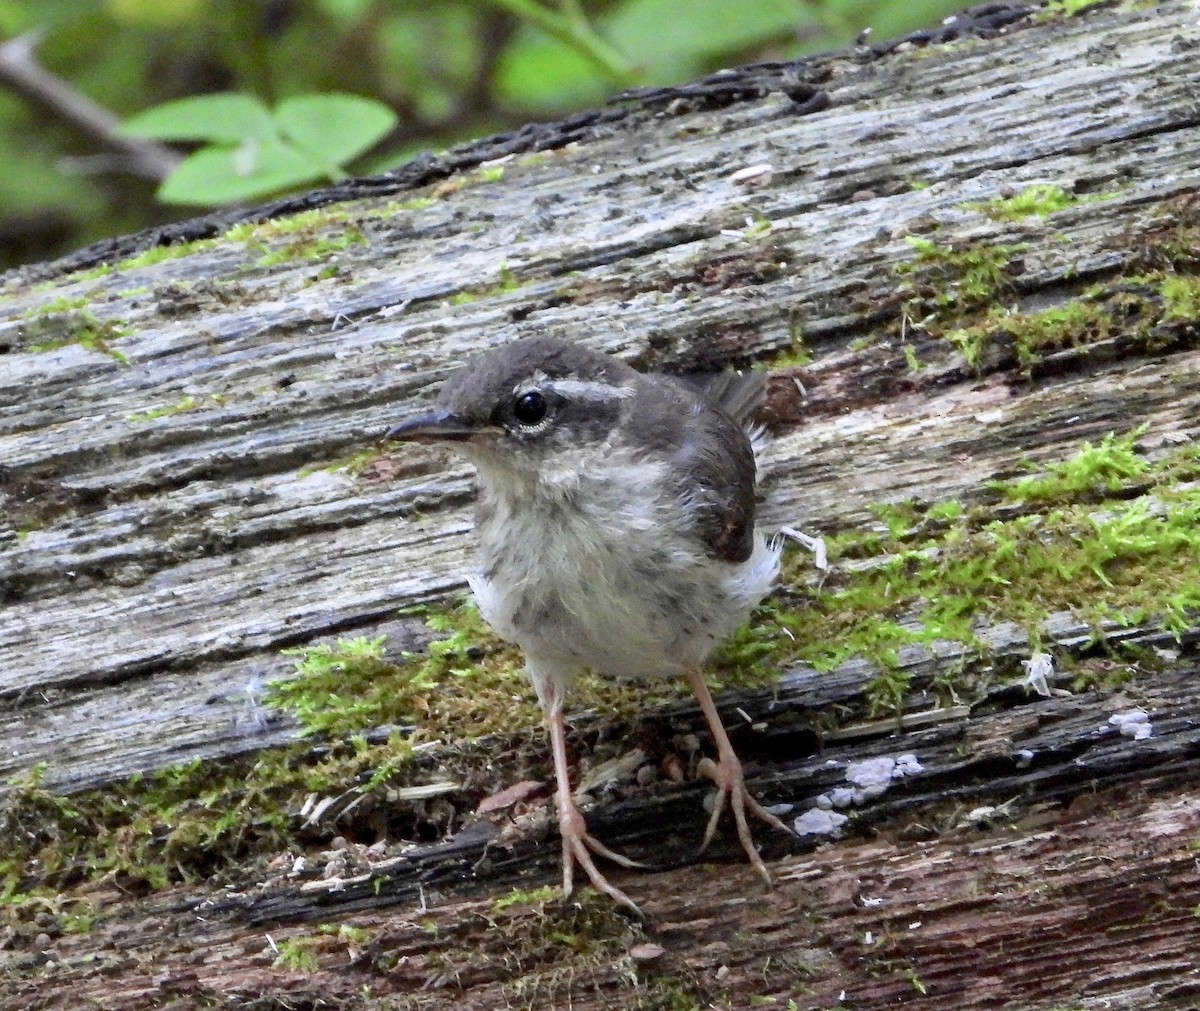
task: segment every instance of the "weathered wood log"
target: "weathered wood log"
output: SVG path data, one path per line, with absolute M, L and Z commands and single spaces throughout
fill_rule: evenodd
M 452 598 L 469 563 L 470 470 L 425 450 L 375 451 L 376 439 L 472 351 L 524 333 L 556 333 L 676 373 L 758 362 L 771 370 L 771 446 L 763 525 L 863 538 L 818 591 L 801 575 L 779 608 L 816 608 L 850 571 L 881 570 L 960 510 L 972 513 L 969 535 L 1014 518 L 1053 526 L 1053 509 L 1094 505 L 1075 538 L 1099 537 L 1122 501 L 1161 518 L 1193 516 L 1200 407 L 1200 25 L 1190 4 L 1169 2 L 1147 12 L 1107 8 L 1068 20 L 997 5 L 952 45 L 890 47 L 739 70 L 428 159 L 397 174 L 112 242 L 7 277 L 0 292 L 0 764 L 14 839 L 37 836 L 36 816 L 133 796 L 127 781 L 200 761 L 215 770 L 275 753 L 340 747 L 258 702 L 261 682 L 293 673 L 283 649 L 341 635 L 387 633 L 390 654 L 422 648 L 434 634 L 397 608 Z M 406 788 L 452 783 L 440 815 L 407 816 L 408 837 L 349 781 L 355 812 L 310 827 L 306 870 L 248 826 L 242 865 L 220 865 L 221 884 L 171 884 L 135 900 L 126 877 L 24 867 L 15 880 L 0 989 L 5 1007 L 298 1006 L 665 1007 L 774 1005 L 884 1007 L 906 1000 L 942 1007 L 1192 1007 L 1200 1003 L 1198 888 L 1200 713 L 1196 603 L 1200 550 L 1175 524 L 1174 556 L 1150 555 L 1178 575 L 1174 609 L 1119 607 L 1105 596 L 1123 556 L 1065 603 L 1059 591 L 1035 629 L 995 618 L 983 593 L 969 639 L 914 638 L 887 667 L 899 713 L 879 712 L 880 658 L 851 657 L 823 674 L 781 649 L 778 687 L 726 694 L 720 704 L 763 798 L 827 828 L 792 841 L 759 834 L 779 884 L 764 898 L 726 840 L 700 863 L 701 785 L 663 779 L 598 787 L 589 820 L 598 835 L 658 870 L 618 877 L 649 913 L 647 926 L 630 923 L 597 900 L 496 902 L 509 889 L 555 882 L 558 860 L 544 793 L 492 820 L 470 816 L 479 797 L 518 777 L 546 775 L 540 733 L 478 738 L 473 727 L 420 753 Z M 1069 458 L 1085 441 L 1137 430 L 1125 446 L 1138 466 L 1031 506 L 993 484 Z M 658 753 L 703 724 L 689 704 L 666 702 L 639 717 L 581 714 L 575 726 L 579 752 L 619 758 L 639 740 Z M 1042 649 L 1080 677 L 1080 691 L 1043 697 L 1022 685 L 1022 663 Z M 97 917 L 89 932 L 63 934 L 66 911 L 87 905 Z M 889 502 L 909 515 L 906 532 L 889 534 Z M 384 818 L 383 845 L 366 841 L 369 819 Z M 903 630 L 926 627 L 916 611 L 892 616 Z

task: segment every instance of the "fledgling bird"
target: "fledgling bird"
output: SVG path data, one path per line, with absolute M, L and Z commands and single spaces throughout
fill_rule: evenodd
M 725 806 L 731 807 L 742 846 L 760 876 L 771 879 L 752 841 L 747 813 L 787 833 L 791 830 L 748 794 L 737 758 L 702 675 L 702 665 L 717 644 L 744 622 L 775 581 L 781 551 L 754 526 L 756 463 L 744 422 L 762 397 L 762 377 L 747 376 L 704 394 L 671 377 L 639 373 L 618 359 L 554 338 L 530 337 L 482 353 L 444 383 L 434 412 L 407 420 L 388 431 L 387 438 L 448 444 L 474 464 L 478 473 L 478 569 L 468 578 L 483 616 L 501 636 L 519 645 L 548 724 L 557 783 L 556 801 L 562 842 L 564 893 L 571 894 L 577 862 L 596 888 L 635 911 L 636 903 L 607 880 L 593 861 L 593 853 L 624 866 L 638 866 L 592 837 L 571 793 L 565 745 L 564 698 L 571 679 L 583 667 L 614 678 L 686 676 L 706 719 L 719 756 L 700 763 L 719 791 L 701 846 L 709 844 Z

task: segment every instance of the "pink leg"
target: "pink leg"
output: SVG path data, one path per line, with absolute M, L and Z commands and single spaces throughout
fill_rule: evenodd
M 702 840 L 702 850 L 711 842 L 719 820 L 728 800 L 732 809 L 739 839 L 753 867 L 770 887 L 771 878 L 754 844 L 746 816 L 747 809 L 760 820 L 788 834 L 793 833 L 781 820 L 764 808 L 749 793 L 744 784 L 742 766 L 729 740 L 701 671 L 695 670 L 688 673 L 689 683 L 704 714 L 718 753 L 718 762 L 705 758 L 699 765 L 699 771 L 713 780 L 718 790 L 712 813 Z
M 573 890 L 573 872 L 576 862 L 583 868 L 594 887 L 641 917 L 642 911 L 625 893 L 611 884 L 594 864 L 593 853 L 625 867 L 638 867 L 642 865 L 609 849 L 588 833 L 586 823 L 572 798 L 565 745 L 565 729 L 560 697 L 554 696 L 546 707 L 546 717 L 549 729 L 557 783 L 556 801 L 562 842 L 563 884 L 564 896 L 570 896 Z

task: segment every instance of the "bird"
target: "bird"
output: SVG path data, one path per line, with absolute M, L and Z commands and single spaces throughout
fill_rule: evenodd
M 752 866 L 769 886 L 772 881 L 751 835 L 748 815 L 790 835 L 791 830 L 752 796 L 702 672 L 712 649 L 745 622 L 776 581 L 782 548 L 755 526 L 757 460 L 746 424 L 763 397 L 763 373 L 724 373 L 706 386 L 664 374 L 639 372 L 620 359 L 565 339 L 541 335 L 520 338 L 480 352 L 443 382 L 433 410 L 401 421 L 384 438 L 449 446 L 475 466 L 477 563 L 467 578 L 481 613 L 498 635 L 520 647 L 548 729 L 556 781 L 555 799 L 562 847 L 564 897 L 572 895 L 576 865 L 597 889 L 639 916 L 640 907 L 600 871 L 594 856 L 628 867 L 642 866 L 592 837 L 572 794 L 565 741 L 565 703 L 572 678 L 584 669 L 615 679 L 686 678 L 706 721 L 718 757 L 701 759 L 697 770 L 715 783 L 717 793 L 700 848 L 710 844 L 725 808 L 731 808 L 739 840 Z

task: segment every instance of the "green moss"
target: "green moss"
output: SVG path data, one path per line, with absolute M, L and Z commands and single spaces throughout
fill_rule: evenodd
M 338 795 L 350 790 L 365 793 L 378 788 L 394 771 L 408 767 L 413 750 L 408 740 L 394 734 L 385 741 L 369 744 L 361 736 L 332 742 L 317 753 L 307 746 L 276 749 L 210 764 L 200 759 L 147 776 L 135 776 L 126 782 L 64 798 L 42 788 L 40 771 L 13 785 L 0 803 L 0 829 L 7 843 L 0 859 L 0 895 L 51 895 L 80 882 L 104 879 L 134 893 L 220 877 L 231 869 L 235 876 L 245 875 L 252 857 L 302 848 L 314 835 L 299 813 L 312 793 Z
M 1026 504 L 1037 504 L 1097 501 L 1131 486 L 1151 471 L 1151 465 L 1135 448 L 1137 440 L 1147 432 L 1144 425 L 1120 437 L 1109 432 L 1097 446 L 1086 441 L 1076 454 L 1066 461 L 1050 464 L 1043 474 L 1010 482 L 994 482 L 989 486 L 1010 501 Z
M 1161 317 L 1164 322 L 1181 321 L 1200 324 L 1200 277 L 1171 274 L 1162 277 L 1159 283 L 1159 293 L 1163 301 L 1163 312 Z
M 278 235 L 291 234 L 325 228 L 332 224 L 341 224 L 351 219 L 348 211 L 334 207 L 323 207 L 267 220 L 256 227 L 269 235 Z
M 34 353 L 58 349 L 73 344 L 108 355 L 123 364 L 128 364 L 128 359 L 122 352 L 112 346 L 112 342 L 126 336 L 128 332 L 124 324 L 115 320 L 101 320 L 87 308 L 78 308 L 80 299 L 58 300 L 60 302 L 36 311 L 22 326 L 28 349 Z M 64 310 L 57 310 L 53 307 L 60 303 L 70 307 Z
M 348 211 L 326 208 L 319 208 L 281 218 L 255 222 L 244 222 L 230 228 L 222 238 L 227 241 L 245 244 L 249 250 L 259 254 L 256 265 L 263 268 L 296 261 L 318 261 L 357 245 L 366 245 L 367 239 L 361 228 L 350 223 L 351 217 Z
M 955 500 L 948 500 L 930 507 L 925 514 L 930 521 L 947 520 L 954 520 L 960 518 L 966 510 L 962 503 Z
M 314 949 L 319 939 L 301 938 L 293 938 L 279 941 L 276 947 L 277 956 L 273 964 L 275 968 L 284 968 L 289 970 L 310 973 L 317 971 L 320 966 Z
M 197 409 L 202 405 L 202 399 L 190 395 L 184 397 L 172 404 L 130 413 L 126 420 L 133 422 L 147 422 Z
M 81 282 L 98 279 L 112 273 L 114 267 L 105 261 L 92 267 L 83 270 L 77 271 L 69 275 L 72 280 Z
M 118 272 L 124 272 L 170 260 L 187 256 L 197 252 L 213 248 L 217 245 L 214 239 L 200 239 L 194 241 L 175 244 L 154 246 L 137 255 L 122 260 L 113 265 L 112 270 Z
M 1105 620 L 1128 626 L 1156 620 L 1177 636 L 1192 625 L 1200 603 L 1200 586 L 1194 579 L 1200 544 L 1200 453 L 1193 446 L 1152 462 L 1134 452 L 1135 433 L 1084 446 L 1072 458 L 1050 467 L 1044 475 L 991 485 L 992 493 L 1020 508 L 1015 515 L 998 521 L 988 508 L 965 509 L 958 502 L 927 509 L 912 501 L 878 508 L 881 529 L 848 531 L 826 538 L 833 570 L 820 589 L 805 589 L 810 563 L 806 553 L 789 553 L 784 567 L 784 590 L 758 610 L 749 625 L 730 639 L 713 657 L 717 679 L 759 684 L 796 659 L 827 671 L 856 656 L 868 659 L 879 672 L 867 691 L 870 712 L 898 709 L 908 691 L 908 674 L 898 665 L 903 648 L 947 642 L 982 651 L 974 631 L 981 623 L 1015 622 L 1037 644 L 1047 615 L 1068 609 L 1097 627 Z
M 746 228 L 742 234 L 742 238 L 746 240 L 758 238 L 769 234 L 772 230 L 772 222 L 764 216 L 756 214 L 754 222 Z
M 404 201 L 390 201 L 382 208 L 381 216 L 386 217 L 402 212 L 423 210 L 437 203 L 436 199 L 426 196 L 412 198 Z
M 469 304 L 482 298 L 491 297 L 517 290 L 522 286 L 522 282 L 516 277 L 506 263 L 501 263 L 498 270 L 499 280 L 494 284 L 486 287 L 463 290 L 450 297 L 449 302 L 453 305 Z
M 1037 17 L 1042 18 L 1060 14 L 1067 16 L 1073 16 L 1103 1 L 1101 0 L 1051 0 Z
M 871 526 L 832 533 L 826 538 L 833 570 L 815 587 L 808 554 L 788 551 L 781 587 L 714 656 L 710 674 L 716 684 L 770 684 L 794 661 L 828 670 L 855 656 L 873 662 L 878 673 L 867 689 L 864 709 L 877 714 L 903 707 L 911 686 L 900 661 L 904 648 L 948 642 L 983 651 L 975 633 L 981 623 L 1014 622 L 1038 644 L 1047 614 L 1071 609 L 1085 622 L 1131 625 L 1157 620 L 1177 636 L 1195 624 L 1200 598 L 1195 572 L 1200 553 L 1200 450 L 1194 444 L 1151 459 L 1137 449 L 1140 430 L 1084 444 L 1069 458 L 1043 466 L 1041 472 L 988 486 L 989 504 L 899 502 L 879 505 Z M 72 883 L 103 878 L 134 891 L 246 871 L 251 856 L 301 849 L 313 834 L 297 813 L 311 794 L 369 793 L 414 772 L 415 745 L 433 739 L 454 741 L 464 769 L 473 761 L 463 746 L 475 735 L 538 735 L 542 716 L 515 649 L 491 635 L 474 607 L 464 604 L 419 610 L 435 638 L 424 652 L 389 655 L 381 638 L 355 638 L 294 650 L 296 676 L 270 685 L 267 699 L 250 698 L 251 710 L 263 705 L 289 712 L 324 742 L 214 762 L 196 762 L 97 791 L 62 798 L 42 788 L 39 769 L 13 787 L 0 806 L 0 895 L 9 917 L 26 918 Z M 627 722 L 659 701 L 677 698 L 687 689 L 673 680 L 630 685 L 583 676 L 572 693 L 571 705 Z M 493 915 L 533 915 L 550 897 L 538 890 L 517 894 Z M 972 674 L 956 670 L 932 687 L 937 693 L 970 695 Z M 1078 685 L 1106 684 L 1107 673 L 1080 663 Z M 386 739 L 366 740 L 365 731 L 396 727 Z M 90 909 L 77 907 L 79 930 L 89 926 Z
M 1015 256 L 1027 247 L 1023 244 L 989 244 L 942 245 L 922 236 L 908 236 L 906 240 L 916 253 L 913 260 L 896 265 L 896 272 L 907 278 L 911 294 L 905 304 L 909 316 L 926 324 L 931 321 L 942 323 L 961 318 L 964 314 L 994 301 L 1008 286 L 1010 266 Z
M 339 640 L 334 644 L 322 644 L 283 651 L 288 655 L 298 656 L 295 678 L 270 682 L 271 693 L 266 700 L 267 705 L 290 712 L 309 733 L 345 734 L 383 725 L 401 725 L 416 720 L 427 706 L 426 696 L 438 683 L 427 663 L 393 664 L 383 658 L 385 638 L 357 638 Z
M 257 267 L 268 267 L 283 263 L 301 260 L 321 260 L 357 245 L 366 245 L 365 234 L 358 228 L 351 227 L 346 229 L 339 235 L 326 235 L 288 243 L 265 253 L 257 260 Z
M 564 901 L 556 889 L 549 889 L 550 897 L 512 903 L 499 910 L 490 907 L 484 912 L 469 912 L 454 925 L 456 933 L 486 931 L 490 941 L 485 949 L 442 947 L 428 955 L 431 967 L 448 976 L 485 968 L 493 976 L 497 974 L 504 996 L 516 1006 L 569 1007 L 574 988 L 594 971 L 608 972 L 614 963 L 627 958 L 628 949 L 646 937 L 642 925 L 626 916 L 607 897 L 588 888 Z M 649 1006 L 638 1001 L 647 992 L 630 972 L 622 989 L 620 1006 L 633 1009 Z
M 81 296 L 70 298 L 62 296 L 42 305 L 28 310 L 24 314 L 26 318 L 33 318 L 46 317 L 58 313 L 63 313 L 78 309 L 85 309 L 90 301 L 85 297 Z
M 1086 355 L 1091 347 L 1116 340 L 1149 350 L 1161 346 L 1173 331 L 1185 330 L 1200 317 L 1200 278 L 1167 271 L 1154 271 L 1118 280 L 1107 286 L 1094 286 L 1068 302 L 1031 314 L 995 305 L 989 306 L 972 324 L 943 329 L 939 326 L 949 318 L 935 314 L 923 321 L 923 328 L 959 349 L 969 367 L 980 371 L 986 363 L 993 366 L 1012 358 L 1026 377 L 1050 354 L 1070 349 Z
M 514 906 L 548 902 L 555 898 L 559 891 L 552 886 L 543 886 L 532 890 L 523 890 L 514 887 L 507 895 L 497 898 L 493 903 L 493 912 L 500 913 Z
M 813 360 L 812 353 L 806 344 L 802 316 L 793 310 L 789 313 L 788 324 L 788 330 L 790 346 L 788 350 L 781 351 L 770 359 L 770 367 L 774 370 L 805 367 L 811 364 Z
M 1045 217 L 1081 202 L 1110 199 L 1116 194 L 1096 194 L 1081 198 L 1068 193 L 1058 185 L 1038 183 L 1028 186 L 1020 192 L 1008 197 L 991 199 L 987 201 L 966 203 L 962 205 L 966 209 L 977 210 L 995 221 L 1014 221 L 1031 216 Z
M 301 478 L 322 470 L 328 473 L 346 472 L 349 476 L 357 478 L 374 463 L 387 455 L 386 451 L 375 448 L 370 448 L 361 450 L 323 465 L 314 464 L 305 466 L 299 469 L 298 473 Z
M 318 927 L 318 933 L 324 935 L 331 936 L 355 945 L 362 945 L 368 943 L 376 935 L 376 931 L 343 923 L 341 924 L 323 924 Z

